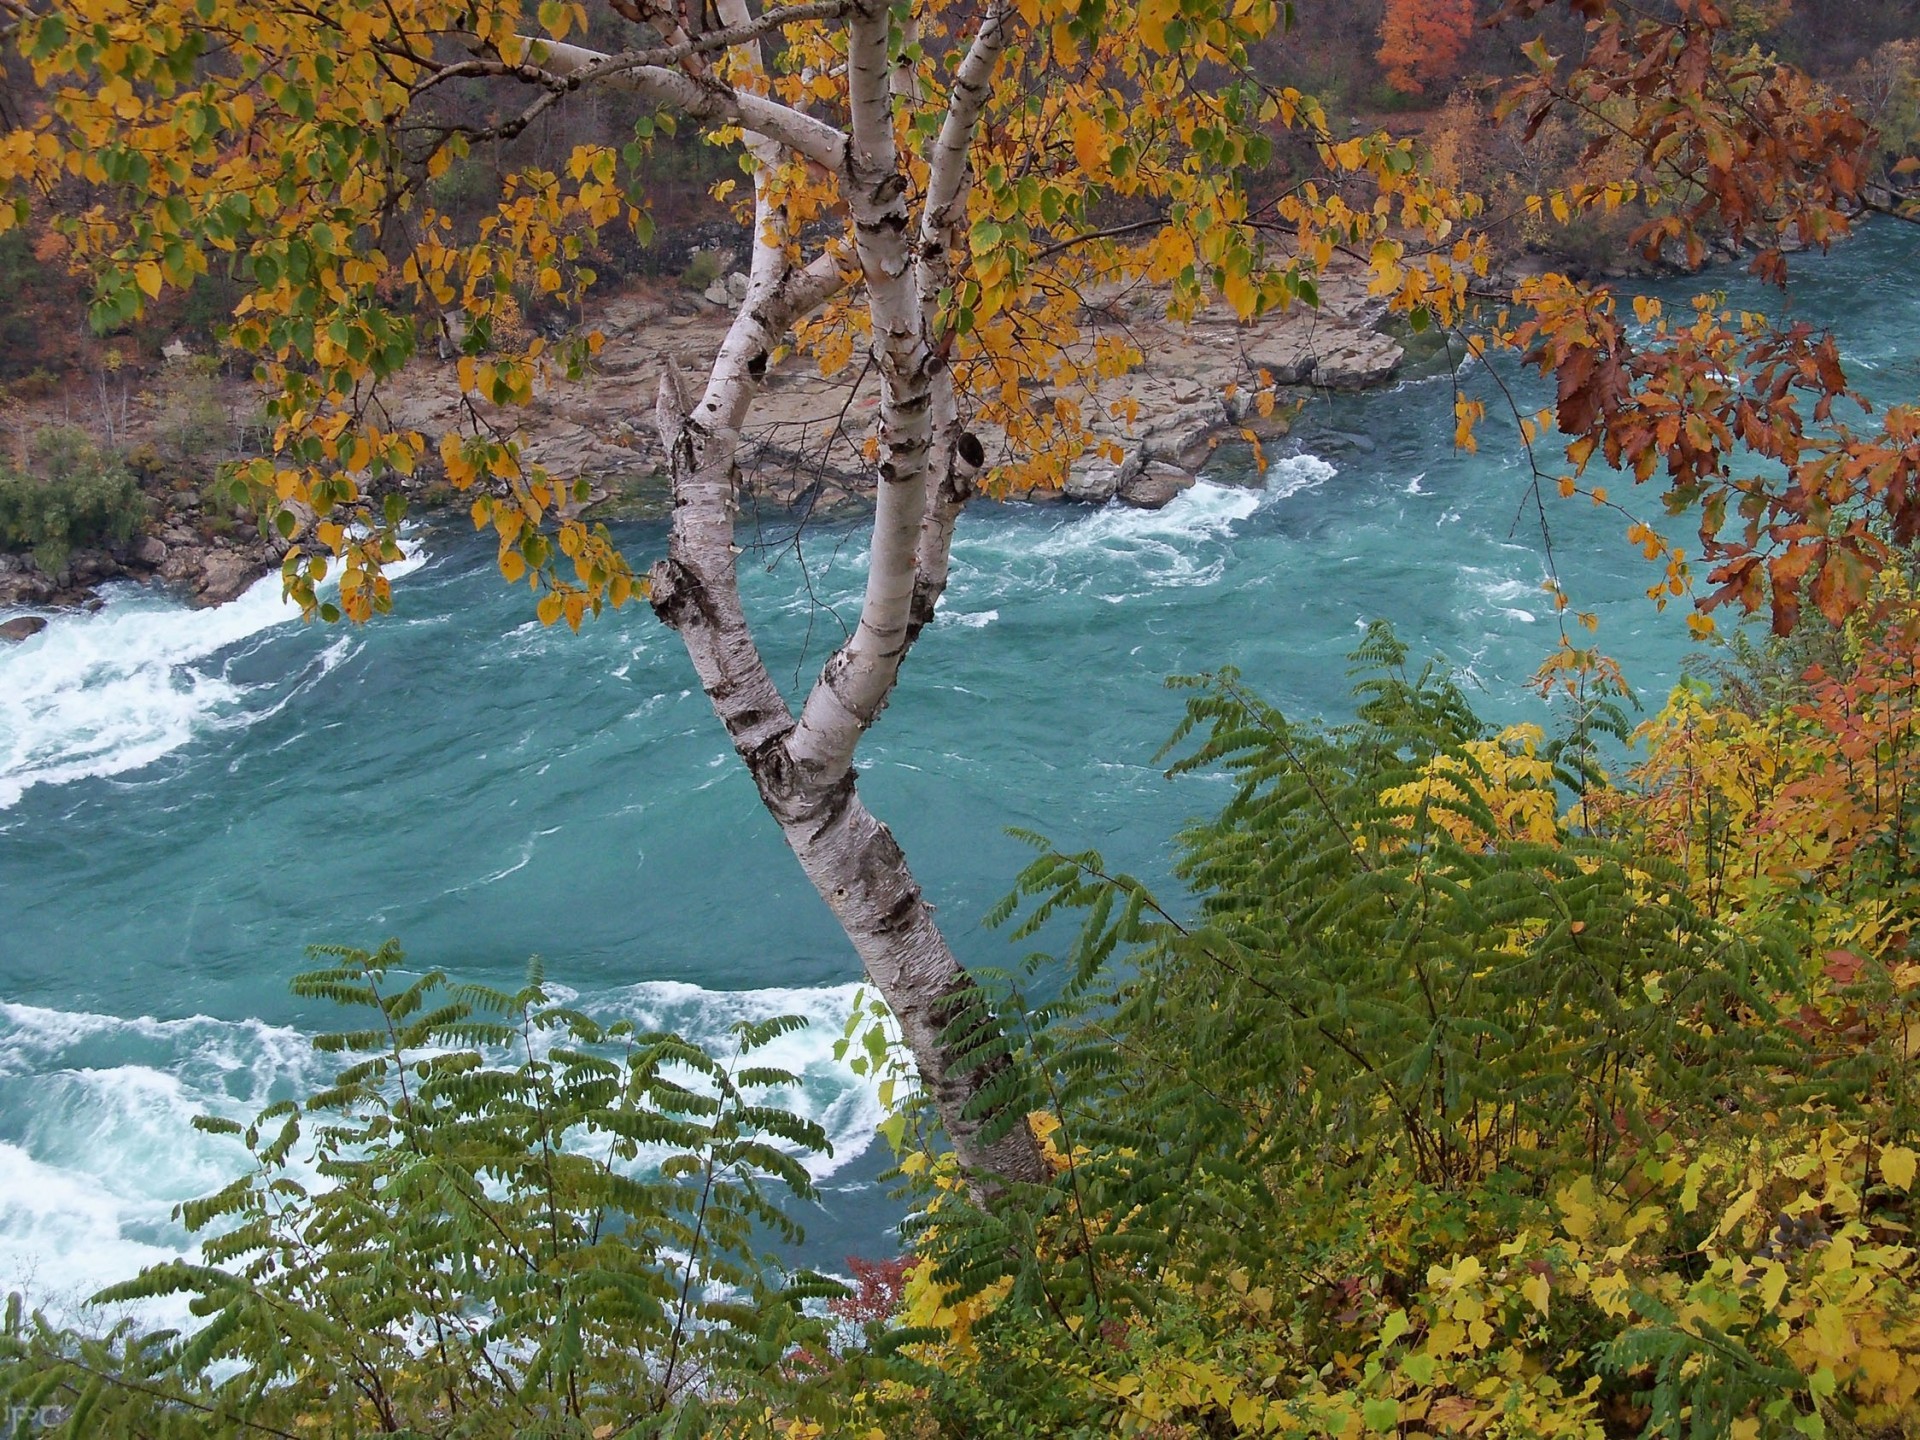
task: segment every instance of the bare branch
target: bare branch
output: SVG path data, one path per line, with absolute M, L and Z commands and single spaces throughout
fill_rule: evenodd
M 767 97 L 737 90 L 711 78 L 696 77 L 679 70 L 553 41 L 537 41 L 544 53 L 539 66 L 544 73 L 563 81 L 568 90 L 604 83 L 635 91 L 696 120 L 737 123 L 770 138 L 798 154 L 836 172 L 844 169 L 849 137 L 837 127 Z M 737 44 L 757 37 L 757 31 L 734 40 Z M 846 0 L 830 0 L 831 4 L 842 5 Z

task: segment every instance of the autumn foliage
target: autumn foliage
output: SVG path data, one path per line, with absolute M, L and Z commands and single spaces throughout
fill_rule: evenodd
M 1370 291 L 1415 331 L 1440 329 L 1488 368 L 1533 366 L 1550 399 L 1522 424 L 1537 487 L 1619 508 L 1639 484 L 1695 532 L 1685 544 L 1628 515 L 1626 541 L 1661 566 L 1654 599 L 1770 616 L 1779 641 L 1832 640 L 1819 664 L 1787 663 L 1759 704 L 1689 682 L 1636 734 L 1629 764 L 1618 671 L 1567 642 L 1546 675 L 1577 703 L 1548 725 L 1491 726 L 1442 667 L 1421 668 L 1380 628 L 1362 642 L 1353 722 L 1302 725 L 1225 673 L 1192 679 L 1172 769 L 1229 785 L 1228 801 L 1174 846 L 1177 905 L 1087 853 L 1047 847 L 997 915 L 1046 940 L 1063 915 L 1085 922 L 1065 948 L 994 991 L 994 1113 L 1027 1125 L 1046 1173 L 982 1199 L 953 1157 L 910 1142 L 903 1112 L 883 1128 L 915 1197 L 916 1263 L 858 1268 L 834 1315 L 866 1333 L 843 1355 L 786 1300 L 757 1316 L 715 1301 L 709 1342 L 755 1380 L 670 1400 L 739 1435 L 1404 1435 L 1906 1437 L 1920 1401 L 1920 1105 L 1920 889 L 1914 882 L 1920 608 L 1907 575 L 1920 529 L 1920 405 L 1870 405 L 1831 334 L 1700 300 L 1672 308 L 1559 273 L 1508 287 L 1481 312 L 1495 245 L 1487 204 L 1406 138 L 1334 135 L 1310 96 L 1251 83 L 1200 93 L 1184 84 L 1194 55 L 1234 70 L 1283 13 L 1277 7 L 1146 0 L 1105 9 L 1024 0 L 950 228 L 900 263 L 953 267 L 919 319 L 881 336 L 850 282 L 860 241 L 888 228 L 853 208 L 925 193 L 948 60 L 980 33 L 964 6 L 932 5 L 888 55 L 888 123 L 907 160 L 862 196 L 817 155 L 849 70 L 833 2 L 780 26 L 781 61 L 729 70 L 721 45 L 624 61 L 731 142 L 746 123 L 785 126 L 797 158 L 747 169 L 785 265 L 818 237 L 821 298 L 790 339 L 830 371 L 903 337 L 937 340 L 944 398 L 997 421 L 1018 449 L 994 477 L 1058 481 L 1089 440 L 1077 400 L 1033 390 L 1134 364 L 1125 346 L 1083 347 L 1078 318 L 1090 290 L 1153 283 L 1176 318 L 1219 303 L 1241 318 L 1304 303 L 1339 255 L 1360 257 Z M 592 358 L 590 333 L 555 352 L 524 334 L 469 346 L 456 367 L 465 418 L 440 440 L 381 429 L 371 393 L 411 353 L 413 310 L 460 303 L 484 328 L 505 320 L 519 289 L 576 299 L 591 279 L 584 237 L 641 218 L 627 157 L 598 146 L 517 178 L 473 240 L 456 239 L 419 187 L 468 140 L 401 124 L 435 86 L 479 73 L 562 94 L 550 62 L 578 15 L 548 4 L 530 40 L 514 6 L 347 4 L 330 16 L 199 0 L 234 45 L 234 72 L 194 70 L 184 9 L 93 0 L 116 62 L 101 76 L 99 38 L 41 14 L 21 33 L 52 100 L 0 150 L 21 216 L 68 181 L 155 193 L 153 205 L 64 219 L 110 323 L 241 250 L 253 275 L 233 332 L 277 387 L 275 450 L 243 475 L 265 514 L 289 517 L 289 585 L 302 597 L 344 563 L 349 614 L 382 609 L 397 520 L 363 482 L 436 453 L 551 624 L 627 598 L 634 576 L 502 428 L 541 383 Z M 1874 129 L 1845 101 L 1746 43 L 1719 0 L 1679 0 L 1658 12 L 1571 0 L 1586 29 L 1574 59 L 1537 40 L 1506 116 L 1528 138 L 1561 126 L 1592 170 L 1524 196 L 1523 223 L 1627 216 L 1641 252 L 1685 268 L 1744 245 L 1756 276 L 1783 283 L 1795 249 L 1839 240 L 1869 204 Z M 1468 0 L 1393 0 L 1378 52 L 1395 84 L 1414 92 L 1456 75 L 1475 18 Z M 480 60 L 446 61 L 413 37 L 477 25 Z M 206 1354 L 170 1351 L 165 1383 L 207 1395 Z M 430 1397 L 417 1412 L 447 1437 L 485 1430 Z M 1490 406 L 1462 387 L 1455 439 L 1470 448 Z M 1295 147 L 1287 183 L 1261 189 L 1279 135 Z M 586 1434 L 670 1434 L 665 1409 L 642 1424 Z M 337 1386 L 343 1429 L 372 1412 Z
M 1376 58 L 1385 69 L 1388 82 L 1403 92 L 1417 94 L 1453 79 L 1467 48 L 1475 22 L 1473 0 L 1388 0 L 1380 27 L 1380 45 Z

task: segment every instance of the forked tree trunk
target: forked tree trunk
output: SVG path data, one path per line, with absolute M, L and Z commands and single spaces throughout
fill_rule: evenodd
M 827 774 L 794 756 L 795 720 L 757 653 L 740 604 L 732 542 L 737 431 L 711 431 L 688 413 L 676 382 L 663 382 L 659 421 L 670 442 L 677 513 L 668 555 L 651 573 L 651 602 L 658 616 L 681 635 L 706 692 L 791 850 L 855 948 L 867 976 L 894 1013 L 920 1078 L 976 1196 L 990 1203 L 1011 1182 L 1040 1183 L 1050 1176 L 1023 1116 L 1015 1116 L 996 1140 L 986 1138 L 996 1116 L 973 1113 L 976 1100 L 1004 1076 L 1010 1062 L 1004 1053 L 968 1054 L 986 1036 L 953 1023 L 969 1009 L 991 1026 L 993 1014 L 948 946 L 892 832 L 861 803 L 851 766 Z
M 890 55 L 886 0 L 847 0 L 849 132 L 766 99 L 759 40 L 744 0 L 715 0 L 737 63 L 761 80 L 738 90 L 657 66 L 619 61 L 573 46 L 541 42 L 546 64 L 570 84 L 605 75 L 695 116 L 735 120 L 755 161 L 754 241 L 747 291 L 699 397 L 690 400 L 670 367 L 657 404 L 657 424 L 671 459 L 675 512 L 668 554 L 650 575 L 655 613 L 681 635 L 703 688 L 802 868 L 836 917 L 894 1016 L 975 1195 L 992 1200 L 1011 1182 L 1042 1183 L 1050 1174 L 1025 1119 L 973 1114 L 1012 1062 L 992 1045 L 994 1016 L 944 939 L 892 833 L 860 803 L 852 761 L 857 744 L 885 706 L 903 659 L 945 590 L 950 540 L 983 455 L 959 424 L 951 376 L 933 344 L 937 295 L 951 282 L 951 259 L 964 243 L 969 150 L 1006 38 L 1007 0 L 990 0 L 955 74 L 947 112 L 928 158 L 928 178 L 917 227 L 907 209 L 908 180 L 895 144 L 894 107 L 912 92 Z M 828 661 L 796 718 L 761 660 L 739 598 L 734 547 L 738 435 L 775 349 L 797 320 L 855 281 L 864 285 L 881 391 L 876 500 L 866 591 L 855 631 Z M 835 247 L 798 269 L 788 222 L 769 185 L 790 152 L 839 173 L 853 223 L 853 254 Z M 979 1016 L 972 1034 L 953 1022 Z

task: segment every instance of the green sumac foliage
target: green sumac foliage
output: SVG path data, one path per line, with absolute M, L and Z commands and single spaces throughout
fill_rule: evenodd
M 985 1217 L 937 1185 L 921 1247 L 946 1310 L 988 1296 L 937 1387 L 955 1435 L 1022 1403 L 1016 1388 L 968 1377 L 1028 1374 L 1027 1415 L 1075 1415 L 1088 1433 L 1165 1424 L 1218 1434 L 1358 1434 L 1437 1414 L 1465 1423 L 1513 1406 L 1498 1434 L 1599 1434 L 1602 1401 L 1659 1378 L 1603 1365 L 1597 1341 L 1622 1330 L 1584 1249 L 1602 1213 L 1673 1179 L 1682 1141 L 1770 1134 L 1783 1103 L 1802 1104 L 1821 1079 L 1777 1009 L 1802 990 L 1796 957 L 1758 925 L 1736 932 L 1697 905 L 1681 869 L 1570 824 L 1564 750 L 1591 740 L 1484 724 L 1443 671 L 1409 672 L 1401 644 L 1377 628 L 1356 653 L 1357 715 L 1339 726 L 1296 724 L 1250 693 L 1231 672 L 1175 682 L 1193 693 L 1169 752 L 1174 773 L 1203 772 L 1232 786 L 1221 810 L 1180 835 L 1175 870 L 1191 894 L 1175 907 L 1093 854 L 1045 850 L 995 916 L 1026 937 L 1067 918 L 1079 932 L 1064 954 L 1035 957 L 1029 971 L 1053 995 L 1023 1039 L 1026 1108 L 1041 1113 L 1058 1180 L 1020 1212 Z M 1705 1215 L 1631 1216 L 1619 1223 L 1661 1257 L 1692 1252 L 1714 1233 Z
M 146 518 L 147 506 L 137 482 L 118 454 L 100 447 L 78 429 L 55 427 L 36 433 L 30 445 L 31 464 L 25 472 L 0 463 L 0 550 L 29 550 L 40 569 L 53 576 L 65 568 L 70 552 L 78 546 L 128 541 L 138 533 Z
M 203 1235 L 204 1258 L 155 1266 L 97 1298 L 108 1304 L 186 1295 L 200 1325 L 181 1335 L 121 1330 L 91 1341 L 15 1316 L 0 1348 L 0 1399 L 16 1415 L 59 1415 L 52 1436 L 299 1434 L 303 1436 L 598 1437 L 757 1431 L 771 1409 L 800 1415 L 828 1403 L 819 1387 L 801 1393 L 790 1360 L 797 1346 L 828 1352 L 826 1322 L 810 1317 L 803 1302 L 845 1293 L 830 1279 L 782 1271 L 758 1246 L 794 1232 L 777 1199 L 814 1193 L 801 1157 L 828 1148 L 820 1128 L 762 1100 L 798 1078 L 755 1062 L 754 1051 L 805 1021 L 792 1017 L 735 1026 L 736 1054 L 718 1059 L 680 1037 L 603 1023 L 553 1000 L 537 969 L 517 993 L 396 974 L 402 956 L 391 943 L 377 951 L 317 951 L 329 963 L 294 980 L 295 994 L 360 1011 L 359 1027 L 318 1037 L 316 1047 L 345 1061 L 331 1084 L 303 1100 L 272 1104 L 250 1125 L 203 1119 L 201 1128 L 237 1137 L 253 1164 L 221 1192 L 183 1207 L 187 1225 Z

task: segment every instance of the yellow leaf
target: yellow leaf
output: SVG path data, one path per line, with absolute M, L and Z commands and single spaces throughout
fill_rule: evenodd
M 151 298 L 157 298 L 161 292 L 163 279 L 159 265 L 148 260 L 137 264 L 135 268 L 135 278 L 139 289 Z
M 1887 1183 L 1903 1191 L 1909 1191 L 1915 1178 L 1917 1156 L 1913 1150 L 1902 1146 L 1891 1146 L 1882 1151 L 1880 1159 L 1881 1172 Z
M 1521 1289 L 1524 1297 L 1544 1316 L 1549 1310 L 1551 1287 L 1546 1274 L 1534 1274 L 1522 1283 Z

